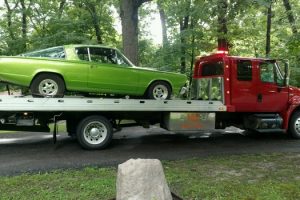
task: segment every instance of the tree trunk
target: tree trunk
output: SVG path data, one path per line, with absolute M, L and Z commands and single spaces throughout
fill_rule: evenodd
M 292 10 L 291 5 L 289 0 L 283 0 L 284 7 L 285 7 L 288 19 L 292 29 L 293 34 L 297 34 L 298 32 L 295 24 L 295 20 Z
M 134 2 L 133 0 L 121 0 L 121 16 L 123 44 L 124 52 L 125 55 L 133 64 L 138 65 L 138 8 Z
M 188 28 L 189 22 L 189 16 L 186 16 L 180 20 L 180 33 L 181 49 L 181 55 L 180 62 L 181 60 L 180 71 L 181 73 L 185 73 L 186 71 L 186 39 L 184 33 Z
M 120 13 L 122 25 L 122 30 L 123 44 L 124 52 L 125 56 L 129 58 L 129 59 L 133 64 L 138 65 L 138 13 L 138 9 L 142 4 L 152 0 L 121 0 L 120 3 Z
M 99 17 L 96 10 L 96 5 L 94 3 L 88 2 L 87 4 L 87 8 L 91 15 L 93 24 L 95 30 L 97 42 L 99 44 L 103 44 L 102 35 L 99 23 Z
M 22 47 L 24 52 L 26 51 L 27 45 L 27 9 L 25 5 L 25 0 L 20 0 L 21 5 L 22 19 L 22 40 L 23 38 Z
M 193 28 L 194 30 L 195 20 L 192 16 L 191 21 L 190 28 L 192 31 L 191 44 L 192 48 L 191 57 L 190 69 L 189 80 L 190 84 L 192 83 L 193 71 L 193 69 L 195 61 L 195 34 Z
M 66 0 L 61 0 L 59 6 L 58 19 L 61 19 L 63 13 L 64 7 L 66 3 Z
M 270 56 L 271 48 L 271 33 L 272 17 L 272 4 L 270 4 L 270 5 L 267 12 L 267 26 L 266 41 L 266 57 L 269 57 Z
M 227 20 L 228 4 L 227 0 L 219 0 L 218 6 L 218 10 L 219 14 L 218 17 L 218 49 L 220 50 L 224 50 L 228 51 L 229 50 L 228 43 L 229 43 L 227 37 L 228 31 L 227 24 Z
M 9 35 L 12 40 L 16 39 L 15 38 L 15 36 L 12 30 L 12 14 L 14 10 L 18 5 L 18 2 L 12 10 L 9 5 L 8 0 L 4 0 L 5 2 L 5 3 L 7 10 L 7 23 Z
M 163 44 L 164 48 L 168 43 L 167 30 L 166 20 L 166 16 L 165 11 L 162 5 L 162 1 L 160 0 L 158 0 L 157 3 L 160 16 L 161 25 L 162 29 L 162 34 Z

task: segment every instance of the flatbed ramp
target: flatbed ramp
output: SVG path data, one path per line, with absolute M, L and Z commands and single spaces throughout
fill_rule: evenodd
M 213 101 L 191 100 L 159 100 L 137 99 L 104 99 L 98 98 L 76 97 L 54 98 L 40 98 L 13 96 L 4 96 L 0 98 L 0 112 L 7 111 L 11 112 L 14 111 L 38 111 L 42 112 L 53 111 L 80 111 L 84 112 L 91 111 L 155 111 L 178 112 L 222 112 L 226 111 L 226 106 L 220 101 Z

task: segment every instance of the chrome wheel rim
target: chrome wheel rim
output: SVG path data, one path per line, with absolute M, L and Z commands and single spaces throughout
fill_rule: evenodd
M 298 134 L 300 135 L 300 117 L 296 119 L 294 125 L 294 129 L 297 133 Z
M 167 99 L 169 92 L 168 93 L 168 88 L 164 85 L 156 85 L 153 89 L 153 95 L 154 99 L 163 100 Z
M 89 144 L 98 145 L 96 144 L 101 144 L 106 138 L 108 134 L 108 131 L 106 127 L 103 123 L 96 121 L 92 122 L 90 122 L 84 129 L 84 136 L 85 142 L 86 140 Z
M 42 95 L 56 95 L 58 91 L 58 85 L 54 80 L 50 79 L 46 79 L 42 81 L 41 81 L 39 85 L 39 93 Z

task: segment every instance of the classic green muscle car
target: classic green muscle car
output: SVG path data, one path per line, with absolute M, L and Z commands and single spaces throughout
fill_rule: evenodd
M 71 91 L 88 93 L 112 94 L 117 95 L 129 95 L 153 99 L 170 99 L 172 92 L 175 96 L 184 85 L 187 79 L 185 75 L 148 69 L 134 66 L 121 52 L 116 49 L 108 47 L 95 45 L 65 45 L 22 54 L 18 56 L 0 57 L 0 81 L 14 84 L 22 86 L 29 87 L 33 96 L 42 96 L 63 97 L 66 91 Z

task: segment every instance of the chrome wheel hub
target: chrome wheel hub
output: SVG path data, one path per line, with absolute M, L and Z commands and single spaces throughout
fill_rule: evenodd
M 46 79 L 42 81 L 41 81 L 39 85 L 39 93 L 42 95 L 56 95 L 58 91 L 58 85 L 54 80 L 50 79 Z
M 294 125 L 295 131 L 298 132 L 296 133 L 300 135 L 300 117 L 296 119 Z
M 106 139 L 108 130 L 107 130 L 106 126 L 103 123 L 96 121 L 92 122 L 91 122 L 85 127 L 84 132 L 84 138 L 88 143 L 93 144 L 99 144 L 103 142 Z
M 164 85 L 158 85 L 154 87 L 153 91 L 153 95 L 154 99 L 163 100 L 167 99 L 168 95 L 168 88 Z

